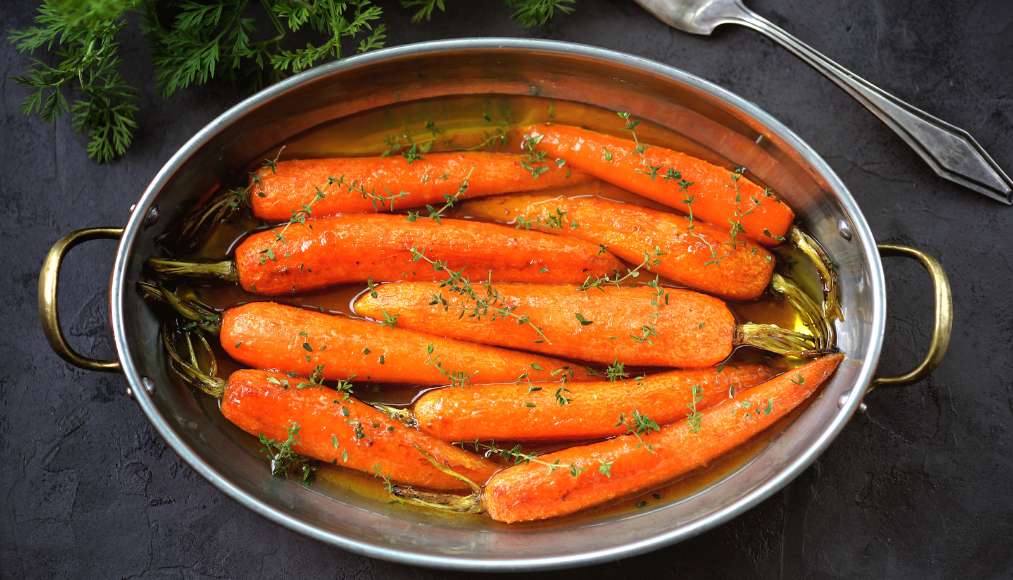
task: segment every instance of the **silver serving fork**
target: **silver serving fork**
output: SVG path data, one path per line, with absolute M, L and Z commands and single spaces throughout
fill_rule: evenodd
M 859 101 L 891 128 L 929 164 L 938 175 L 1009 205 L 1013 205 L 1013 183 L 970 134 L 897 98 L 842 67 L 745 7 L 740 0 L 636 0 L 642 7 L 665 23 L 679 30 L 693 34 L 708 35 L 720 24 L 739 24 L 753 29 L 769 37 L 815 68 Z

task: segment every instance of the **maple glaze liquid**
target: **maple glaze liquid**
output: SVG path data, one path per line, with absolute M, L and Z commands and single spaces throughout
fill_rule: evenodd
M 287 142 L 280 159 L 376 156 L 392 149 L 396 156 L 412 142 L 423 143 L 432 140 L 431 151 L 458 150 L 486 143 L 479 149 L 522 154 L 520 137 L 508 129 L 544 121 L 581 126 L 629 138 L 621 130 L 626 123 L 613 111 L 581 104 L 530 97 L 466 96 L 407 103 L 374 110 L 315 128 Z M 687 498 L 731 475 L 753 460 L 789 422 L 787 418 L 703 469 L 695 471 L 664 487 L 591 511 L 597 515 L 639 509 Z M 332 314 L 361 318 L 350 308 L 356 297 L 368 289 L 363 283 L 317 291 L 264 298 L 247 292 L 234 283 L 199 287 L 200 300 L 220 311 L 249 302 L 268 300 Z M 381 506 L 388 495 L 381 480 L 366 474 L 322 463 L 310 489 L 338 499 L 352 495 Z M 188 261 L 231 259 L 233 250 L 248 234 L 277 224 L 260 222 L 245 208 L 221 225 L 196 252 L 182 258 Z M 806 331 L 801 319 L 786 301 L 767 295 L 749 302 L 726 302 L 738 321 L 775 324 L 783 328 Z M 642 121 L 635 131 L 640 141 L 681 151 L 734 171 L 734 164 L 684 135 L 657 125 Z M 801 251 L 778 248 L 778 271 L 794 279 L 818 304 L 822 299 L 818 274 Z M 428 386 L 358 384 L 354 388 L 354 396 L 367 402 L 377 402 L 396 407 L 409 406 Z M 219 427 L 227 432 L 252 453 L 262 458 L 268 470 L 269 461 L 256 438 L 231 425 L 219 412 L 218 400 L 192 389 L 198 403 Z M 727 363 L 762 362 L 785 371 L 807 361 L 768 356 L 751 348 L 736 348 Z M 212 340 L 218 364 L 218 375 L 224 378 L 242 367 Z M 674 213 L 673 209 L 626 192 L 614 200 Z M 525 445 L 525 452 L 536 451 L 543 453 L 575 444 Z M 227 186 L 238 189 L 246 185 L 246 171 Z M 276 149 L 264 152 L 262 158 L 274 158 Z M 497 130 L 506 131 L 507 137 L 501 140 Z M 755 177 L 747 173 L 747 178 L 763 186 Z M 646 369 L 630 369 L 635 376 Z M 257 159 L 248 170 L 261 166 Z M 451 217 L 474 219 L 458 213 Z M 398 214 L 411 208 L 397 208 Z M 475 518 L 447 514 L 454 518 Z M 566 519 L 583 517 L 579 513 Z

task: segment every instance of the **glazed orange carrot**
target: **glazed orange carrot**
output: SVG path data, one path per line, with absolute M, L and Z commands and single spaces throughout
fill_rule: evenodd
M 542 137 L 534 148 L 547 152 L 550 156 L 565 159 L 567 164 L 640 195 L 667 205 L 685 213 L 690 212 L 685 201 L 692 198 L 692 213 L 696 218 L 728 231 L 738 222 L 747 238 L 768 246 L 777 245 L 785 237 L 794 217 L 793 211 L 775 195 L 767 195 L 766 191 L 742 176 L 736 183 L 731 177 L 732 171 L 671 149 L 648 145 L 642 155 L 636 152 L 637 145 L 635 141 L 567 125 L 545 124 L 530 127 L 524 132 L 535 139 Z M 678 172 L 678 177 L 672 177 L 668 171 Z M 738 202 L 736 196 L 734 185 L 738 185 Z M 680 184 L 692 183 L 683 190 Z
M 498 383 L 514 383 L 525 373 L 533 382 L 558 380 L 550 373 L 564 367 L 572 368 L 575 378 L 587 379 L 590 375 L 586 369 L 563 360 L 459 341 L 406 329 L 265 302 L 256 302 L 227 310 L 222 317 L 220 338 L 223 349 L 236 360 L 253 367 L 308 375 L 319 370 L 325 379 L 332 380 L 356 377 L 357 381 L 432 385 Z
M 527 169 L 522 163 L 525 158 L 519 155 L 481 152 L 425 153 L 410 160 L 402 156 L 363 158 L 339 158 L 280 161 L 273 168 L 267 167 L 260 170 L 249 195 L 255 217 L 266 220 L 287 220 L 315 198 L 319 187 L 326 197 L 313 205 L 313 216 L 389 211 L 393 207 L 405 208 L 444 203 L 446 196 L 456 196 L 467 178 L 467 190 L 461 197 L 475 197 L 501 193 L 531 191 L 590 179 L 582 171 L 559 167 L 554 163 L 538 163 Z
M 364 294 L 352 305 L 356 313 L 379 320 L 396 315 L 400 326 L 459 339 L 608 364 L 617 360 L 627 365 L 690 368 L 703 368 L 717 364 L 730 354 L 736 337 L 736 325 L 732 313 L 720 299 L 692 291 L 661 287 L 657 290 L 647 286 L 621 287 L 608 286 L 584 292 L 574 285 L 500 284 L 496 286 L 500 302 L 531 321 L 531 325 L 520 325 L 511 320 L 462 316 L 463 302 L 461 297 L 441 287 L 440 283 L 418 282 L 400 282 L 377 286 L 372 294 Z
M 661 263 L 651 267 L 651 274 L 658 274 L 676 283 L 729 299 L 747 300 L 759 297 L 768 285 L 775 265 L 772 255 L 764 248 L 739 236 L 733 245 L 729 231 L 700 222 L 691 222 L 684 216 L 604 199 L 595 195 L 602 192 L 600 184 L 589 183 L 568 189 L 563 197 L 555 194 L 501 196 L 469 201 L 459 208 L 459 214 L 514 223 L 552 233 L 559 233 L 605 247 L 617 256 L 633 264 L 639 264 L 658 247 L 665 254 L 657 258 Z
M 626 269 L 616 257 L 595 245 L 579 240 L 473 221 L 440 218 L 440 222 L 422 219 L 409 222 L 404 216 L 377 214 L 340 216 L 295 222 L 285 227 L 253 234 L 237 247 L 234 261 L 194 263 L 155 259 L 149 260 L 149 265 L 158 273 L 175 278 L 210 278 L 238 282 L 246 290 L 255 294 L 273 296 L 320 289 L 341 284 L 401 280 L 445 280 L 447 268 L 458 271 L 466 267 L 468 277 L 476 282 L 492 277 L 495 281 L 542 282 L 581 282 L 589 276 L 607 276 Z M 415 249 L 425 253 L 427 259 L 443 263 L 445 268 L 439 270 L 415 260 Z
M 591 275 L 608 275 L 623 268 L 622 263 L 609 253 L 601 254 L 596 244 L 492 224 L 443 218 L 439 223 L 425 219 L 408 222 L 404 216 L 376 214 L 331 217 L 291 224 L 283 235 L 284 242 L 275 243 L 274 231 L 266 231 L 250 236 L 236 250 L 235 263 L 239 281 L 243 288 L 262 295 L 278 295 L 355 282 L 407 280 L 444 280 L 446 274 L 414 261 L 412 249 L 416 247 L 432 259 L 445 262 L 448 268 L 458 270 L 465 267 L 473 280 L 486 279 L 491 271 L 493 281 L 581 282 Z M 275 259 L 268 259 L 266 249 L 270 249 Z
M 470 389 L 445 388 L 428 391 L 414 403 L 413 416 L 420 431 L 446 441 L 495 440 L 518 441 L 549 441 L 598 439 L 626 433 L 626 427 L 616 425 L 619 412 L 631 417 L 637 411 L 647 415 L 662 426 L 684 418 L 694 410 L 700 412 L 728 398 L 730 393 L 754 386 L 773 376 L 776 371 L 762 364 L 739 364 L 701 370 L 677 370 L 609 383 L 573 381 L 559 386 L 533 387 L 526 384 L 476 386 Z
M 291 446 L 292 451 L 311 458 L 384 477 L 404 484 L 448 491 L 468 489 L 464 483 L 437 469 L 418 449 L 423 450 L 441 464 L 476 482 L 486 482 L 498 468 L 491 462 L 405 426 L 378 409 L 319 385 L 296 388 L 299 383 L 306 385 L 306 378 L 292 378 L 284 374 L 253 370 L 240 370 L 232 374 L 225 387 L 220 410 L 227 419 L 248 433 L 281 442 L 288 440 L 290 429 L 296 429 L 298 443 Z
M 738 394 L 734 397 L 701 413 L 697 432 L 686 420 L 650 433 L 630 434 L 592 445 L 571 448 L 540 456 L 540 463 L 520 464 L 497 473 L 485 487 L 481 499 L 484 510 L 495 520 L 506 522 L 537 520 L 565 515 L 654 488 L 707 464 L 771 426 L 810 397 L 836 369 L 845 355 L 836 354 L 824 357 Z M 574 477 L 568 469 L 551 470 L 545 466 L 557 461 L 562 465 L 573 464 L 580 474 Z

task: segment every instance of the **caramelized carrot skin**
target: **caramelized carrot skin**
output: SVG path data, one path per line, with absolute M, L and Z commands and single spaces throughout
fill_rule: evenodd
M 762 295 L 769 283 L 775 264 L 773 257 L 767 250 L 740 236 L 736 240 L 734 251 L 728 230 L 697 221 L 692 223 L 684 216 L 605 199 L 597 196 L 602 190 L 597 183 L 590 183 L 568 188 L 565 195 L 577 195 L 581 197 L 568 197 L 551 194 L 501 196 L 469 201 L 459 209 L 461 214 L 511 223 L 521 218 L 528 221 L 565 212 L 561 230 L 532 225 L 540 230 L 576 238 L 593 244 L 606 246 L 610 252 L 634 265 L 642 263 L 646 253 L 652 253 L 655 246 L 667 254 L 658 258 L 661 263 L 644 272 L 640 279 L 658 274 L 676 283 L 728 299 L 749 301 Z
M 564 450 L 541 456 L 541 460 L 551 463 L 556 461 L 565 466 L 572 463 L 587 470 L 574 477 L 565 468 L 550 472 L 546 466 L 533 463 L 518 465 L 500 472 L 486 485 L 482 501 L 485 510 L 495 521 L 512 522 L 544 519 L 572 513 L 622 497 L 649 490 L 710 462 L 761 432 L 809 398 L 839 365 L 844 355 L 837 354 L 827 356 L 765 382 L 703 412 L 698 433 L 694 433 L 685 422 L 679 422 L 643 438 L 653 451 L 632 435 L 625 435 L 604 442 Z M 611 464 L 610 477 L 598 472 L 602 462 Z M 748 416 L 742 404 L 746 401 L 750 402 Z
M 342 396 L 331 389 L 320 387 L 295 388 L 304 378 L 291 378 L 284 374 L 253 370 L 241 370 L 231 374 L 221 405 L 223 416 L 254 437 L 261 434 L 280 443 L 288 439 L 287 429 L 294 421 L 300 428 L 298 432 L 299 444 L 291 446 L 294 452 L 322 461 L 369 473 L 379 464 L 380 474 L 397 482 L 439 490 L 468 490 L 467 486 L 457 479 L 438 470 L 414 446 L 423 449 L 440 463 L 478 483 L 486 482 L 498 468 L 491 462 L 409 428 L 380 411 L 353 398 L 342 401 Z M 273 384 L 269 378 L 281 384 Z
M 775 196 L 764 196 L 764 190 L 744 177 L 738 181 L 741 202 L 736 202 L 736 196 L 729 170 L 677 151 L 651 145 L 642 156 L 635 152 L 636 142 L 576 127 L 552 124 L 533 126 L 525 132 L 533 136 L 544 135 L 537 147 L 552 156 L 566 159 L 569 165 L 638 194 L 687 213 L 686 198 L 693 196 L 692 210 L 695 217 L 727 231 L 736 220 L 736 210 L 753 213 L 742 216 L 741 223 L 747 237 L 764 245 L 773 246 L 781 242 L 772 236 L 784 237 L 794 219 L 793 210 Z M 670 167 L 680 172 L 683 180 L 694 183 L 681 192 L 676 180 L 665 181 L 664 176 Z M 652 180 L 650 166 L 663 166 Z M 754 205 L 754 198 L 763 205 Z
M 461 316 L 461 301 L 459 296 L 428 282 L 398 282 L 375 287 L 376 298 L 364 293 L 353 306 L 358 314 L 382 320 L 384 310 L 390 315 L 398 315 L 398 323 L 403 327 L 465 340 L 608 364 L 618 361 L 628 365 L 691 368 L 703 368 L 717 364 L 731 354 L 736 320 L 721 299 L 691 291 L 667 288 L 668 300 L 662 299 L 657 308 L 652 303 L 656 291 L 646 286 L 594 289 L 584 292 L 575 285 L 497 284 L 495 288 L 502 304 L 515 307 L 514 314 L 529 317 L 532 324 L 541 328 L 546 340 L 537 343 L 542 337 L 529 325 L 519 325 L 513 320 Z M 633 337 L 643 338 L 643 326 L 653 323 L 657 336 L 650 336 L 651 343 L 635 341 Z M 434 295 L 441 295 L 448 305 L 432 304 Z M 583 324 L 575 317 L 578 313 L 591 324 Z
M 616 425 L 619 412 L 629 417 L 638 409 L 663 426 L 685 418 L 694 399 L 693 388 L 699 385 L 702 398 L 696 405 L 698 413 L 728 398 L 730 390 L 739 391 L 759 384 L 775 374 L 774 370 L 764 365 L 742 364 L 737 368 L 730 366 L 700 370 L 678 370 L 650 375 L 641 380 L 606 382 L 569 382 L 561 387 L 553 386 L 534 391 L 527 385 L 487 385 L 464 389 L 446 388 L 429 391 L 415 402 L 414 414 L 419 430 L 443 441 L 496 440 L 521 441 L 586 440 L 619 435 L 626 432 L 626 427 Z M 558 394 L 572 400 L 560 406 L 556 388 L 566 388 Z
M 476 152 L 423 153 L 422 158 L 411 161 L 400 155 L 387 157 L 290 160 L 277 163 L 275 169 L 265 168 L 258 173 L 259 183 L 254 181 L 250 197 L 254 215 L 263 220 L 286 220 L 316 197 L 317 187 L 327 196 L 313 205 L 313 216 L 390 211 L 392 202 L 395 209 L 445 204 L 445 196 L 456 195 L 463 180 L 468 177 L 468 188 L 463 197 L 476 197 L 501 193 L 532 191 L 586 180 L 590 177 L 579 170 L 561 169 L 554 163 L 545 164 L 546 171 L 535 177 L 532 170 L 522 167 L 523 156 L 511 154 Z M 354 184 L 356 189 L 362 189 L 377 196 L 408 194 L 405 198 L 382 202 L 364 197 L 361 191 L 349 191 L 348 185 Z M 329 178 L 343 178 L 346 186 L 335 183 L 328 185 Z
M 611 253 L 600 254 L 598 246 L 583 241 L 491 224 L 444 218 L 440 223 L 424 218 L 411 223 L 402 215 L 370 214 L 331 217 L 292 224 L 284 233 L 284 240 L 273 247 L 274 261 L 262 251 L 272 247 L 276 234 L 272 231 L 260 232 L 249 237 L 237 248 L 235 260 L 242 287 L 261 295 L 280 295 L 323 288 L 340 284 L 399 280 L 445 280 L 448 274 L 423 261 L 415 262 L 412 248 L 418 247 L 431 259 L 447 263 L 448 268 L 459 270 L 466 267 L 474 283 L 492 271 L 493 280 L 535 282 L 582 282 L 590 275 L 606 276 L 624 267 Z
M 238 361 L 252 367 L 309 375 L 321 364 L 324 377 L 329 380 L 348 379 L 355 374 L 357 381 L 440 385 L 451 384 L 452 379 L 440 373 L 437 362 L 448 372 L 477 373 L 470 380 L 471 384 L 516 382 L 519 376 L 527 372 L 533 381 L 554 381 L 551 372 L 564 366 L 573 367 L 576 377 L 588 378 L 588 370 L 563 360 L 459 341 L 396 327 L 385 327 L 372 322 L 325 314 L 267 302 L 255 302 L 227 310 L 222 318 L 221 343 L 224 350 Z M 429 344 L 433 346 L 432 354 L 427 353 Z

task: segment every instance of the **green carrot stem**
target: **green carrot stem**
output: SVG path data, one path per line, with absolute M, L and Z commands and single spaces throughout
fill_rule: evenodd
M 215 376 L 217 369 L 215 360 L 210 345 L 200 332 L 195 333 L 185 330 L 181 332 L 186 342 L 189 360 L 184 359 L 177 349 L 176 344 L 179 337 L 172 338 L 168 324 L 164 324 L 162 335 L 164 345 L 170 357 L 170 367 L 186 382 L 219 399 L 223 398 L 226 381 Z M 194 346 L 193 334 L 197 336 L 199 345 L 209 359 L 209 371 L 205 373 L 200 367 Z
M 390 491 L 400 502 L 438 510 L 459 513 L 472 513 L 477 514 L 483 512 L 479 495 L 476 493 L 465 496 L 443 493 L 424 492 L 401 486 L 391 486 Z
M 410 408 L 401 408 L 393 407 L 379 403 L 369 403 L 369 404 L 385 413 L 390 417 L 399 421 L 406 426 L 414 427 L 416 425 L 414 416 Z
M 157 273 L 165 277 L 191 279 L 205 279 L 220 280 L 230 282 L 238 282 L 240 278 L 234 261 L 227 261 L 203 263 L 184 262 L 156 259 L 148 259 L 148 265 Z
M 198 301 L 192 290 L 182 286 L 177 291 L 179 295 L 169 291 L 162 286 L 144 282 L 138 282 L 139 287 L 146 296 L 169 306 L 186 319 L 194 323 L 200 328 L 212 334 L 219 334 L 221 330 L 221 316 L 216 312 L 206 305 Z
M 238 191 L 227 191 L 211 199 L 202 206 L 191 212 L 177 225 L 161 236 L 158 239 L 180 252 L 192 250 L 214 230 L 216 226 L 226 218 L 241 205 L 245 204 L 248 188 Z
M 830 353 L 832 349 L 818 347 L 811 336 L 797 332 L 780 328 L 775 325 L 746 323 L 736 327 L 733 344 L 751 346 L 783 356 L 788 356 L 802 358 L 815 358 Z
M 481 504 L 481 488 L 471 480 L 455 472 L 437 461 L 427 452 L 416 444 L 414 448 L 440 471 L 465 483 L 472 489 L 473 493 L 466 496 L 442 493 L 424 492 L 401 486 L 391 486 L 390 491 L 399 501 L 410 504 L 445 511 L 450 511 L 458 513 L 480 513 L 484 511 Z
M 836 341 L 836 333 L 833 320 L 829 319 L 815 301 L 794 282 L 775 273 L 772 277 L 771 288 L 775 294 L 783 295 L 801 315 L 806 325 L 814 335 L 815 346 L 820 349 L 834 348 Z
M 844 320 L 838 297 L 838 277 L 833 262 L 819 242 L 793 225 L 789 231 L 789 238 L 792 244 L 799 249 L 809 257 L 820 276 L 824 294 L 824 303 L 823 308 L 826 318 Z

